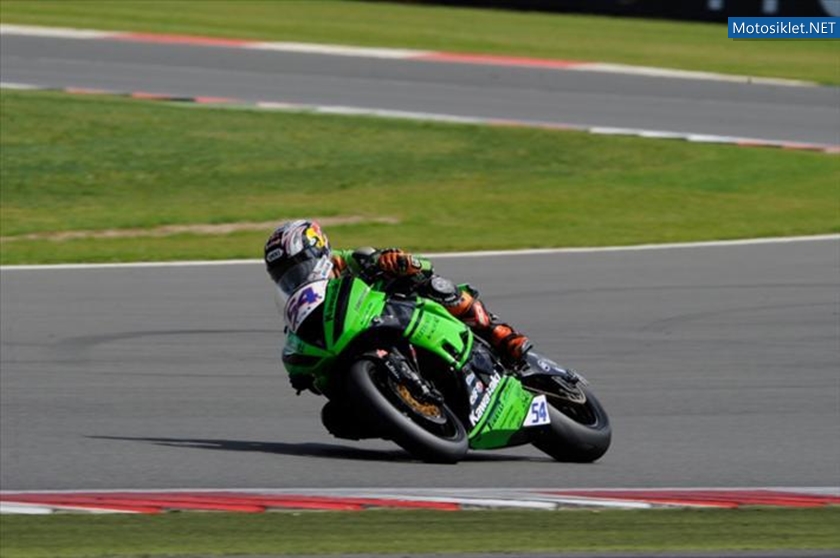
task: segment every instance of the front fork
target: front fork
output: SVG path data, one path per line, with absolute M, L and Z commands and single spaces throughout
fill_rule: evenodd
M 389 350 L 381 349 L 374 350 L 370 355 L 382 363 L 390 378 L 399 385 L 404 385 L 416 400 L 437 405 L 443 405 L 444 399 L 442 394 L 419 374 L 419 366 L 414 348 L 410 344 L 405 352 L 410 356 L 407 356 L 396 347 Z

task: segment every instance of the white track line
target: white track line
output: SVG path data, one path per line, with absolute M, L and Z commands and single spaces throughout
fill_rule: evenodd
M 724 74 L 712 72 L 686 70 L 607 63 L 593 63 L 570 67 L 569 70 L 578 71 L 597 72 L 654 77 L 731 82 L 736 83 L 750 83 L 764 85 L 797 86 L 816 86 L 816 83 L 807 81 L 781 78 L 765 78 L 734 74 Z
M 309 43 L 279 42 L 257 42 L 247 44 L 242 47 L 246 49 L 301 53 L 324 54 L 329 55 L 392 59 L 408 59 L 429 54 L 429 51 L 389 48 L 360 47 Z
M 422 255 L 435 259 L 499 257 L 512 256 L 579 254 L 610 252 L 641 251 L 698 248 L 745 246 L 823 241 L 840 241 L 840 234 L 750 239 L 723 241 L 711 241 L 623 246 L 510 250 L 428 253 Z M 76 270 L 81 269 L 109 269 L 142 268 L 209 266 L 242 265 L 264 264 L 260 259 L 243 259 L 241 260 L 222 260 L 155 262 L 50 264 L 36 265 L 12 265 L 0 266 L 0 271 Z
M 13 35 L 47 37 L 75 39 L 104 39 L 125 34 L 124 32 L 117 32 L 72 28 L 50 27 L 22 25 L 2 24 L 0 27 L 0 34 L 7 35 Z
M 0 82 L 0 89 L 26 90 L 37 90 L 44 89 L 40 86 L 29 84 L 10 82 Z
M 0 514 L 15 514 L 38 515 L 47 515 L 53 513 L 52 507 L 48 505 L 24 504 L 10 503 L 2 502 L 0 505 Z

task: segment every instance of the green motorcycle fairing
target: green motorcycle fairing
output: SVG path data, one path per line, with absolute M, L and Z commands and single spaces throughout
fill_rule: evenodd
M 469 399 L 468 423 L 470 446 L 476 449 L 489 449 L 516 444 L 516 434 L 522 431 L 536 398 L 524 388 L 517 378 L 500 374 L 487 364 L 486 347 L 476 341 L 468 326 L 453 316 L 441 304 L 419 297 L 391 297 L 354 276 L 329 280 L 301 296 L 293 295 L 286 307 L 287 337 L 282 359 L 289 375 L 308 374 L 313 376 L 315 387 L 326 393 L 337 369 L 336 363 L 354 342 L 363 339 L 374 342 L 387 339 L 389 335 L 399 335 L 411 344 L 437 356 L 448 369 L 461 374 Z M 297 321 L 295 312 L 301 307 L 300 299 L 309 314 Z
M 351 277 L 328 280 L 323 288 L 314 290 L 318 292 L 315 307 L 298 325 L 294 318 L 290 319 L 289 305 L 293 306 L 297 300 L 297 293 L 291 297 L 286 306 L 287 336 L 282 358 L 285 367 L 290 375 L 308 374 L 314 377 L 316 386 L 323 391 L 330 378 L 334 363 L 355 337 L 369 328 L 373 319 L 381 314 L 385 304 L 385 293 L 373 289 L 362 281 Z

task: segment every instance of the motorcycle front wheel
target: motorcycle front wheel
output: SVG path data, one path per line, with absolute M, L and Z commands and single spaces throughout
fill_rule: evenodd
M 576 395 L 559 389 L 555 391 L 543 383 L 538 392 L 546 395 L 550 424 L 535 433 L 533 445 L 558 461 L 584 463 L 594 462 L 606 453 L 611 443 L 611 428 L 608 416 L 600 402 L 588 388 L 581 386 L 575 387 Z
M 439 463 L 456 463 L 464 457 L 468 449 L 468 437 L 465 427 L 446 405 L 419 400 L 411 392 L 407 386 L 398 382 L 388 374 L 384 367 L 369 359 L 362 359 L 355 362 L 349 370 L 347 389 L 359 411 L 383 426 L 389 438 L 413 456 L 426 462 Z

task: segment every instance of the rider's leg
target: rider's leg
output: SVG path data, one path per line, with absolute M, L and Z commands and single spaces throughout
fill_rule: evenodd
M 527 337 L 517 331 L 509 324 L 499 321 L 498 317 L 488 312 L 483 302 L 479 300 L 477 292 L 459 289 L 453 282 L 435 275 L 430 281 L 424 295 L 440 303 L 454 316 L 458 318 L 466 324 L 478 335 L 492 344 L 500 353 L 504 357 L 514 362 L 520 362 L 525 354 L 531 347 L 531 342 Z

